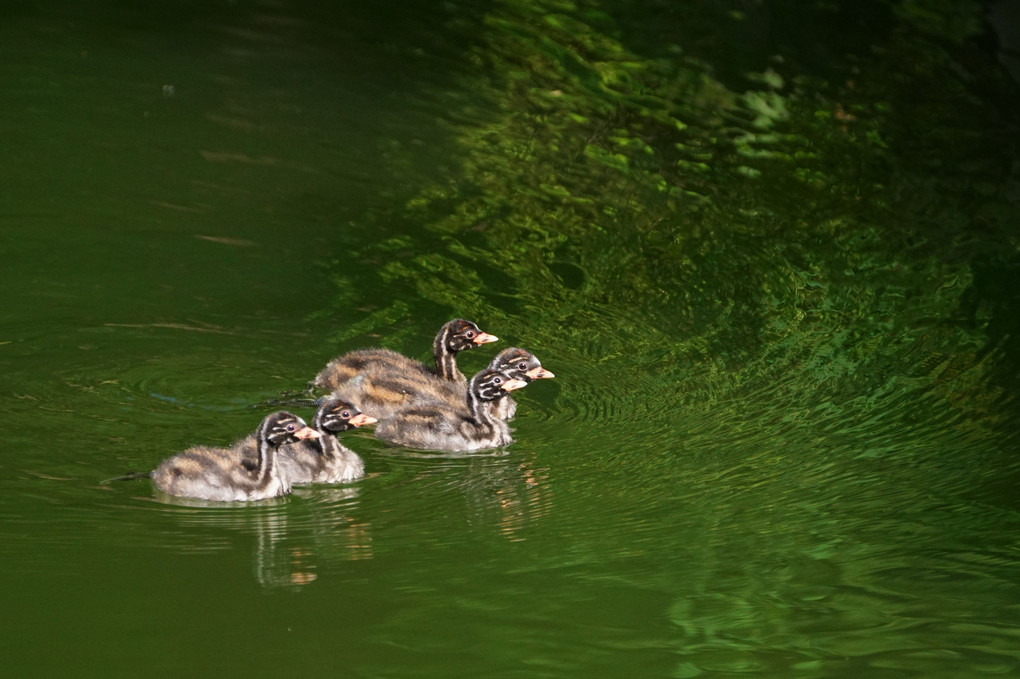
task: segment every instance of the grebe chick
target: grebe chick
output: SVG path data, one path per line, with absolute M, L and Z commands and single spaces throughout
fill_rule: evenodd
M 281 447 L 277 456 L 277 463 L 281 473 L 293 486 L 317 483 L 332 484 L 349 482 L 364 476 L 364 462 L 358 454 L 342 445 L 337 434 L 364 425 L 375 423 L 376 419 L 362 413 L 356 407 L 338 397 L 330 397 L 325 400 L 316 412 L 312 425 L 320 435 L 318 439 L 293 443 Z
M 150 475 L 156 487 L 160 490 L 171 495 L 217 501 L 251 501 L 281 496 L 291 492 L 290 482 L 281 475 L 277 466 L 277 450 L 280 446 L 320 436 L 317 432 L 309 427 L 301 418 L 286 411 L 278 411 L 265 417 L 254 434 L 255 459 L 246 459 L 244 451 L 249 438 L 238 442 L 228 448 L 197 446 L 175 455 L 162 462 Z
M 489 368 L 499 370 L 512 377 L 530 384 L 533 380 L 554 378 L 555 374 L 542 367 L 541 363 L 532 353 L 517 347 L 510 347 L 500 352 L 489 364 Z M 516 401 L 509 395 L 504 398 L 489 404 L 489 408 L 494 416 L 502 420 L 509 420 L 515 416 L 517 407 Z
M 456 354 L 482 344 L 498 341 L 497 337 L 484 332 L 473 322 L 462 319 L 454 319 L 443 325 L 433 342 L 434 368 L 430 368 L 421 362 L 388 349 L 376 348 L 352 351 L 333 359 L 312 381 L 313 386 L 334 391 L 359 375 L 370 374 L 377 375 L 385 373 L 406 374 L 417 373 L 459 383 L 466 383 L 466 379 L 456 366 Z M 356 401 L 363 409 L 366 404 Z
M 451 451 L 468 451 L 505 446 L 513 441 L 509 428 L 506 423 L 492 416 L 487 404 L 506 397 L 507 392 L 527 386 L 526 382 L 511 377 L 497 370 L 485 369 L 474 376 L 469 383 L 465 400 L 459 407 L 452 407 L 447 401 L 411 406 L 380 421 L 374 433 L 377 437 L 397 444 L 415 448 Z
M 354 403 L 359 403 L 367 413 L 378 419 L 384 419 L 410 407 L 444 403 L 453 408 L 463 407 L 467 392 L 467 385 L 440 379 L 417 370 L 401 372 L 368 371 L 353 378 L 336 390 L 333 394 Z M 554 374 L 542 367 L 537 357 L 524 349 L 514 347 L 501 351 L 487 366 L 528 383 L 536 379 L 554 378 Z M 508 420 L 515 416 L 517 405 L 511 396 L 505 397 L 485 404 L 497 419 Z
M 439 378 L 416 369 L 399 372 L 388 370 L 369 370 L 357 375 L 337 388 L 331 395 L 359 405 L 364 412 L 379 420 L 390 417 L 410 407 L 440 403 L 449 404 L 453 407 L 463 407 L 467 385 Z

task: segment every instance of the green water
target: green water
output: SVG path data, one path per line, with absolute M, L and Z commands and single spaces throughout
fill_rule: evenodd
M 0 387 L 0 548 L 4 609 L 0 642 L 5 676 L 967 677 L 1020 675 L 1020 418 L 1020 170 L 1017 164 L 1018 86 L 999 65 L 975 5 L 868 2 L 845 12 L 827 3 L 549 2 L 325 7 L 313 2 L 107 2 L 12 3 L 0 9 Z M 161 503 L 148 482 L 98 483 L 198 443 L 227 443 L 253 430 L 272 399 L 299 391 L 333 355 L 380 344 L 423 358 L 439 325 L 462 315 L 502 340 L 461 356 L 468 375 L 504 346 L 526 346 L 557 376 L 520 392 L 515 443 L 504 451 L 450 457 L 389 447 L 360 430 L 346 440 L 367 459 L 368 478 L 346 487 L 301 489 L 280 501 L 221 507 Z

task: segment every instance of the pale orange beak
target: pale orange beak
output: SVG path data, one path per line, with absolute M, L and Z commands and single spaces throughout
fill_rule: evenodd
M 299 439 L 310 439 L 319 438 L 320 434 L 315 430 L 310 427 L 306 426 L 305 427 L 295 432 L 294 432 L 293 436 Z
M 528 383 L 522 380 L 510 379 L 504 383 L 501 387 L 504 391 L 511 391 L 526 387 Z
M 363 413 L 360 413 L 349 419 L 349 424 L 355 427 L 376 423 L 378 419 L 367 415 Z
M 494 342 L 498 341 L 499 337 L 483 332 L 481 332 L 473 338 L 472 342 L 476 344 L 482 344 Z
M 537 379 L 541 379 L 554 378 L 556 375 L 540 366 L 530 370 L 525 374 L 533 380 Z

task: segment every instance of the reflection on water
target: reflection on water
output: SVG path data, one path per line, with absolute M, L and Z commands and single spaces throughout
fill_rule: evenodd
M 407 486 L 416 499 L 386 513 L 416 511 L 414 501 L 435 510 L 439 498 L 446 507 L 459 507 L 454 514 L 463 517 L 463 529 L 499 535 L 509 541 L 521 541 L 555 509 L 548 468 L 540 466 L 535 452 L 519 451 L 459 455 L 427 454 L 405 449 L 381 449 L 376 453 L 377 466 L 384 463 L 391 468 L 386 474 L 376 472 L 354 485 L 297 487 L 290 496 L 252 503 L 223 503 L 171 496 L 152 489 L 147 479 L 117 482 L 100 488 L 117 497 L 132 496 L 128 502 L 118 502 L 105 508 L 113 531 L 124 530 L 122 512 L 157 514 L 143 521 L 160 526 L 151 540 L 174 552 L 217 553 L 251 542 L 251 565 L 259 585 L 269 589 L 306 586 L 324 577 L 326 583 L 340 576 L 345 562 L 374 559 L 374 529 L 361 500 L 367 486 L 377 492 Z M 433 535 L 434 544 L 445 545 L 451 536 Z
M 149 522 L 161 526 L 154 541 L 175 552 L 215 553 L 238 548 L 238 544 L 251 544 L 251 565 L 256 580 L 264 588 L 271 589 L 306 586 L 318 580 L 321 563 L 334 570 L 344 562 L 372 558 L 372 532 L 370 523 L 359 518 L 359 486 L 299 488 L 290 496 L 252 503 L 221 503 L 171 496 L 155 490 L 152 500 L 140 496 L 132 503 L 117 506 L 120 511 L 145 511 L 157 513 Z
M 554 508 L 548 468 L 540 465 L 537 454 L 526 450 L 476 452 L 465 454 L 422 453 L 417 451 L 396 448 L 377 452 L 384 455 L 391 467 L 389 474 L 396 478 L 391 483 L 413 486 L 413 498 L 409 501 L 435 506 L 437 502 L 450 503 L 457 507 L 456 516 L 462 516 L 466 526 L 483 534 L 498 534 L 511 541 L 524 539 L 524 531 L 540 523 Z
M 334 569 L 345 561 L 372 558 L 372 539 L 371 524 L 360 522 L 351 515 L 356 509 L 357 488 L 341 488 L 316 493 L 313 506 L 307 514 L 295 519 L 286 511 L 265 516 L 267 521 L 260 523 L 256 531 L 257 546 L 252 559 L 255 576 L 260 585 L 265 588 L 298 587 L 309 585 L 317 579 L 320 562 L 328 564 Z

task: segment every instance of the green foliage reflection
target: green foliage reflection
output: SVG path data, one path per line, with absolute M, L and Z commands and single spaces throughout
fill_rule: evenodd
M 698 409 L 751 390 L 769 389 L 792 403 L 841 402 L 873 393 L 894 378 L 918 380 L 962 408 L 982 408 L 994 394 L 979 395 L 1016 345 L 1007 331 L 990 336 L 987 328 L 1016 317 L 1016 301 L 989 303 L 985 296 L 1013 295 L 1007 290 L 981 288 L 985 268 L 1017 270 L 1016 209 L 996 195 L 1011 181 L 1005 136 L 987 130 L 1008 129 L 1000 113 L 973 92 L 1007 89 L 991 62 L 970 51 L 969 85 L 957 72 L 972 26 L 956 24 L 938 2 L 868 5 L 896 22 L 890 32 L 858 34 L 853 52 L 803 70 L 809 52 L 785 44 L 743 75 L 742 89 L 721 80 L 714 65 L 742 46 L 723 41 L 747 15 L 704 12 L 699 21 L 722 27 L 717 45 L 698 23 L 655 2 L 583 3 L 550 1 L 495 3 L 485 18 L 482 45 L 471 52 L 472 71 L 447 99 L 458 147 L 457 165 L 409 203 L 401 218 L 426 230 L 404 254 L 389 258 L 379 273 L 384 285 L 411 284 L 418 296 L 459 315 L 515 324 L 521 343 L 580 364 L 611 369 L 615 390 Z

